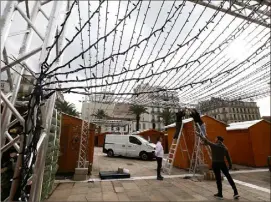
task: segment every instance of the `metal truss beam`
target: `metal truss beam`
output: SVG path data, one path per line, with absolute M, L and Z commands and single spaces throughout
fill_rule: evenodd
M 40 52 L 37 50 L 41 48 L 39 48 L 34 50 L 29 53 L 27 53 L 27 52 L 31 45 L 32 41 L 33 34 L 33 30 L 28 24 L 27 28 L 30 29 L 30 32 L 25 34 L 23 40 L 22 46 L 20 48 L 19 53 L 18 60 L 14 62 L 9 64 L 9 66 L 12 66 L 19 63 L 19 62 L 24 61 L 28 58 L 35 53 Z M 13 89 L 10 104 L 14 105 L 16 101 L 18 92 L 19 92 L 21 82 L 23 73 L 24 73 L 25 67 L 21 65 L 17 65 L 14 67 L 18 73 L 14 75 L 13 82 Z M 11 117 L 11 112 L 10 108 L 6 107 L 4 107 L 2 115 L 3 121 L 2 119 L 1 138 L 2 142 L 1 147 L 5 142 L 5 138 L 4 134 L 7 129 L 8 124 L 9 125 Z M 34 24 L 38 14 L 40 5 L 40 1 L 35 1 L 31 14 L 31 20 L 33 24 Z M 5 67 L 0 69 L 3 70 L 1 69 L 5 70 Z
M 41 40 L 44 40 L 44 36 L 42 36 L 42 35 L 35 26 L 34 24 L 25 14 L 17 5 L 16 8 L 16 9 L 26 21 L 28 23 L 29 27 L 30 27 L 34 30 Z
M 10 90 L 14 89 L 13 88 L 13 84 L 11 72 L 9 68 L 7 70 L 8 81 L 10 86 Z M 4 48 L 3 52 L 3 56 L 5 63 L 6 64 L 7 64 L 8 66 L 9 62 L 6 49 Z
M 1 98 L 6 105 L 16 117 L 20 122 L 23 126 L 25 122 L 24 118 L 20 115 L 20 114 L 15 108 L 13 104 L 9 101 L 5 94 L 1 91 Z
M 230 10 L 229 10 L 225 8 L 219 10 L 228 14 L 248 21 L 256 24 L 261 25 L 265 27 L 270 28 L 270 22 L 266 22 L 268 21 L 265 19 L 270 19 L 270 3 L 266 2 L 268 1 L 264 1 L 258 0 L 258 2 L 259 4 L 264 5 L 268 7 L 268 11 L 266 13 L 260 10 L 261 11 L 255 11 L 256 14 L 262 16 L 262 18 L 260 19 L 253 19 L 249 17 L 248 16 L 245 11 L 239 11 L 243 8 L 247 9 L 252 10 L 254 5 L 249 5 L 244 3 L 237 0 L 234 2 L 230 2 L 232 3 L 230 6 Z M 207 1 L 199 0 L 188 0 L 188 1 L 199 4 L 206 7 L 217 10 L 219 7 L 219 3 L 218 5 L 216 1 L 210 1 L 210 3 L 205 2 Z M 264 19 L 263 18 L 264 16 L 268 18 Z M 238 7 L 241 7 L 241 9 L 236 8 Z
M 41 47 L 39 47 L 27 53 L 23 54 L 17 59 L 15 61 L 10 63 L 3 67 L 1 67 L 1 72 L 5 71 L 11 67 L 20 63 L 23 61 L 24 61 L 30 57 L 36 54 L 41 51 Z
M 1 148 L 1 153 L 2 153 L 8 150 L 8 149 L 16 144 L 16 142 L 18 142 L 20 138 L 19 134 L 17 137 L 16 137 L 7 144 L 2 147 Z M 19 147 L 18 144 L 17 146 Z M 18 151 L 17 148 L 16 150 Z
M 31 189 L 29 201 L 40 201 L 42 188 L 44 169 L 47 149 L 50 130 L 55 102 L 56 98 L 56 94 L 55 92 L 45 104 L 42 115 L 43 117 L 43 125 L 44 131 L 47 135 L 45 136 L 43 141 L 39 143 L 39 150 L 33 176 L 33 183 Z M 45 35 L 46 37 L 43 44 L 41 54 L 40 61 L 40 65 L 44 61 L 48 52 L 47 47 L 52 44 L 58 26 L 64 22 L 65 15 L 70 9 L 70 1 L 53 1 L 53 9 L 50 16 L 46 34 Z M 63 31 L 60 37 L 57 42 L 60 51 L 64 46 L 64 44 L 67 30 L 67 26 L 65 26 Z M 63 60 L 63 54 L 53 65 L 52 69 L 56 66 L 61 65 Z M 56 83 L 50 86 L 55 89 Z M 51 81 L 55 80 L 53 78 Z
M 11 24 L 14 14 L 15 9 L 18 3 L 18 1 L 14 1 L 16 0 L 12 1 L 8 1 L 1 17 L 1 50 L 1 54 L 4 48 L 6 40 L 8 36 L 11 25 Z

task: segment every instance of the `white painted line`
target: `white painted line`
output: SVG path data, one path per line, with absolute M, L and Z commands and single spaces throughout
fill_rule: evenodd
M 139 177 L 134 177 L 122 179 L 118 179 L 102 180 L 99 178 L 93 178 L 88 180 L 82 181 L 74 181 L 69 179 L 67 180 L 55 180 L 55 183 L 62 183 L 79 182 L 87 182 L 94 181 L 92 182 L 109 181 L 118 181 L 137 180 L 152 179 L 156 179 L 156 176 L 141 176 Z M 254 169 L 252 170 L 248 170 L 234 171 L 230 171 L 231 174 L 246 173 L 264 172 L 268 171 L 268 169 Z M 188 176 L 192 176 L 192 174 L 183 174 L 181 175 L 164 175 L 164 178 L 176 178 Z M 197 174 L 194 176 L 203 176 L 198 174 Z M 270 193 L 270 189 L 269 192 L 267 193 Z M 225 177 L 224 179 L 226 179 Z
M 140 177 L 135 177 L 120 179 L 114 179 L 102 180 L 99 178 L 94 178 L 90 179 L 87 181 L 84 182 L 92 182 L 109 181 L 123 181 L 138 180 L 155 179 L 158 177 L 156 176 L 142 176 Z M 187 177 L 191 177 L 194 175 L 192 174 L 184 174 L 180 175 L 163 175 L 164 178 L 174 178 Z M 196 177 L 201 176 L 203 175 L 195 174 Z
M 233 179 L 236 184 L 238 184 L 249 187 L 250 188 L 251 188 L 261 191 L 268 193 L 270 193 L 270 189 L 265 188 L 255 185 L 241 181 L 234 179 Z M 225 179 L 227 180 L 226 177 Z
M 234 174 L 237 173 L 235 174 L 242 173 L 249 173 L 262 172 L 266 172 L 270 170 L 268 169 L 255 169 L 251 170 L 246 170 L 234 171 L 230 171 L 230 174 Z

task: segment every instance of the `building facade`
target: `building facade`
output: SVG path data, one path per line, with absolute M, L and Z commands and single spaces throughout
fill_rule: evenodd
M 144 130 L 151 129 L 162 130 L 164 127 L 164 122 L 160 115 L 163 111 L 163 110 L 168 109 L 173 113 L 177 112 L 181 107 L 181 105 L 179 101 L 178 94 L 176 91 L 169 91 L 166 89 L 159 86 L 151 86 L 148 84 L 142 84 L 137 86 L 134 90 L 135 96 L 132 96 L 130 103 L 133 103 L 145 106 L 147 109 L 148 113 L 144 114 L 141 115 L 140 123 L 139 126 L 139 130 Z M 133 123 L 133 131 L 135 131 L 136 122 L 134 120 Z M 149 92 L 144 94 L 139 94 L 143 92 Z M 175 120 L 174 116 L 172 120 Z
M 112 96 L 107 94 L 103 95 L 98 95 L 90 97 L 87 101 L 82 102 L 82 118 L 89 119 L 94 121 L 95 117 L 94 114 L 99 110 L 104 110 L 105 114 L 108 115 L 107 121 L 115 121 L 120 125 L 116 124 L 112 125 L 108 124 L 100 124 L 102 132 L 117 132 L 128 133 L 136 131 L 136 122 L 135 115 L 130 112 L 129 109 L 132 104 L 142 105 L 146 108 L 148 113 L 142 114 L 140 118 L 139 129 L 141 131 L 150 129 L 163 130 L 164 128 L 164 124 L 163 120 L 160 116 L 160 114 L 164 109 L 168 109 L 172 112 L 173 116 L 172 120 L 174 123 L 175 119 L 174 113 L 178 111 L 181 107 L 178 96 L 177 92 L 169 91 L 158 86 L 154 87 L 147 84 L 143 84 L 138 86 L 133 91 L 140 94 L 138 96 L 134 96 L 124 101 L 118 102 L 114 102 L 114 100 L 119 100 Z M 141 94 L 139 93 L 146 91 L 154 93 Z M 163 89 L 161 92 L 156 92 L 156 91 Z
M 213 117 L 218 120 L 222 121 L 228 124 L 232 123 L 239 122 L 254 120 L 261 119 L 259 108 L 256 103 L 257 102 L 250 102 L 226 100 L 218 98 L 211 98 L 210 100 L 204 101 L 199 103 L 198 107 L 201 113 L 201 114 L 205 114 Z

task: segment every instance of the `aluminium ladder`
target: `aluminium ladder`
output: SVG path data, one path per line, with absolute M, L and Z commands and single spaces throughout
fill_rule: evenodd
M 182 122 L 181 128 L 177 139 L 173 139 L 169 152 L 168 156 L 165 163 L 164 164 L 163 168 L 163 172 L 165 172 L 170 175 L 171 173 L 171 172 L 175 158 L 178 145 L 179 145 L 182 134 L 183 124 Z M 186 147 L 184 151 L 182 148 L 181 149 L 183 155 L 183 152 L 187 152 L 189 160 L 191 160 L 190 159 L 186 143 L 185 139 L 184 138 L 184 143 Z M 181 147 L 181 143 L 180 146 Z
M 201 140 L 199 136 L 197 134 L 204 136 L 203 135 L 203 131 L 201 129 L 200 125 L 197 123 L 196 122 L 197 129 L 195 127 L 195 141 L 194 148 L 190 165 L 189 173 L 192 173 L 194 178 L 196 172 L 197 172 L 199 166 L 204 164 L 204 155 L 203 151 L 201 147 Z M 207 145 L 205 145 L 205 147 L 207 151 L 208 155 L 211 161 L 210 147 Z M 198 128 L 199 132 L 197 131 Z M 206 134 L 205 134 L 206 136 L 208 135 Z

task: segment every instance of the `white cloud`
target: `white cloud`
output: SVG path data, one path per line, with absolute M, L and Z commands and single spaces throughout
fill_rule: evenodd
M 271 107 L 271 96 L 265 98 L 263 98 L 259 100 L 257 100 L 257 104 L 259 107 L 261 116 L 269 116 L 271 115 L 270 111 L 271 113 L 270 105 Z

